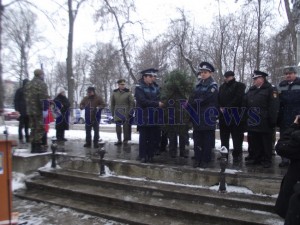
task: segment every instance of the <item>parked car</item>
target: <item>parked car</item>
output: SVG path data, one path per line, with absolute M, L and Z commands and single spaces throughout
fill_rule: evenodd
M 84 124 L 85 122 L 85 110 L 75 109 L 74 109 L 73 113 L 74 117 L 73 120 L 74 124 Z M 101 124 L 111 124 L 113 122 L 113 118 L 109 109 L 105 108 L 104 108 L 101 113 L 100 125 Z
M 17 120 L 19 118 L 20 114 L 20 113 L 11 108 L 4 108 L 4 110 L 2 114 L 4 116 L 4 120 Z
M 104 108 L 102 111 L 101 116 L 100 124 L 111 124 L 113 121 L 112 113 L 111 112 L 108 108 Z
M 73 109 L 73 116 L 74 116 L 73 120 L 74 124 L 84 124 L 85 122 L 85 110 L 80 110 L 78 107 L 77 109 Z

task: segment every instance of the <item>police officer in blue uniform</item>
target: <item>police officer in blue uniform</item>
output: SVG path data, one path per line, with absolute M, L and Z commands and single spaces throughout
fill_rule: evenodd
M 158 118 L 158 114 L 157 110 L 163 107 L 163 103 L 160 101 L 159 94 L 159 89 L 153 85 L 153 76 L 157 74 L 158 70 L 153 68 L 141 71 L 142 77 L 140 83 L 136 87 L 135 91 L 136 105 L 136 121 L 138 126 L 139 134 L 139 157 L 141 160 L 141 162 L 153 162 L 153 158 L 156 145 L 157 141 L 157 135 L 159 131 Z
M 193 167 L 195 168 L 197 167 L 206 168 L 211 160 L 211 152 L 215 145 L 215 138 L 216 120 L 218 116 L 218 87 L 212 76 L 215 69 L 210 63 L 206 62 L 201 62 L 199 65 L 199 71 L 200 77 L 199 81 L 196 86 L 194 91 L 189 100 L 189 105 L 191 105 L 195 113 L 191 117 L 193 125 L 193 135 L 194 143 L 195 161 Z

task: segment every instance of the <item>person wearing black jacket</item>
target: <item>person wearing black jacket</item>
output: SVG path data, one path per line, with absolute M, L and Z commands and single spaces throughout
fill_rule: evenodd
M 293 124 L 287 129 L 278 141 L 275 147 L 277 154 L 290 160 L 290 164 L 289 165 L 286 173 L 282 181 L 278 197 L 275 206 L 275 210 L 277 214 L 285 219 L 285 225 L 289 225 L 300 224 L 300 208 L 298 207 L 300 203 L 300 186 L 299 188 L 300 175 L 299 170 L 300 172 L 300 116 L 298 115 L 295 119 Z
M 25 79 L 24 78 L 22 87 L 17 90 L 15 94 L 14 100 L 14 104 L 15 110 L 19 112 L 20 113 L 19 122 L 19 126 L 18 130 L 19 140 L 21 142 L 23 142 L 23 129 L 24 127 L 25 137 L 26 143 L 29 143 L 29 131 L 28 133 L 29 125 L 29 117 L 27 113 L 25 95 L 25 85 L 30 81 L 27 79 Z
M 297 75 L 297 71 L 295 67 L 291 66 L 283 68 L 284 80 L 280 82 L 278 86 L 280 106 L 278 120 L 278 125 L 280 129 L 280 135 L 284 133 L 286 129 L 290 127 L 296 115 L 298 115 L 300 111 L 300 79 Z M 287 167 L 289 163 L 289 160 L 285 158 L 282 158 L 282 162 L 279 165 L 279 167 Z
M 257 165 L 262 164 L 265 169 L 271 167 L 271 163 L 273 144 L 273 130 L 276 125 L 279 107 L 279 103 L 277 90 L 266 80 L 268 74 L 261 71 L 255 70 L 252 76 L 253 81 L 254 85 L 250 87 L 249 91 L 246 94 L 245 101 L 245 105 L 247 109 L 247 127 L 248 135 L 252 137 L 248 141 L 250 146 L 253 152 L 253 159 L 247 162 L 248 165 Z
M 56 127 L 55 125 L 56 131 L 56 135 L 57 141 L 67 141 L 67 139 L 65 137 L 65 130 L 68 130 L 69 128 L 69 113 L 70 103 L 68 99 L 65 95 L 65 90 L 62 88 L 60 88 L 57 95 L 54 100 L 55 106 L 56 107 L 59 114 L 56 118 Z
M 221 146 L 225 146 L 229 151 L 229 145 L 230 135 L 232 136 L 233 146 L 234 148 L 232 153 L 234 162 L 240 161 L 242 154 L 242 147 L 244 136 L 244 124 L 241 118 L 236 118 L 236 113 L 241 114 L 243 99 L 245 94 L 245 90 L 246 86 L 243 83 L 236 81 L 234 71 L 227 71 L 224 75 L 225 82 L 220 86 L 219 91 L 218 98 L 220 110 L 219 123 L 221 143 Z

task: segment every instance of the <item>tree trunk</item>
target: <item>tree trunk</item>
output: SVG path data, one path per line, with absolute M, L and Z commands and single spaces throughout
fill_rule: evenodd
M 2 4 L 2 0 L 0 0 L 0 109 L 3 109 L 4 107 L 4 92 L 2 74 L 3 73 L 2 62 L 2 19 L 4 8 L 4 6 Z
M 289 0 L 284 0 L 285 7 L 288 20 L 288 27 L 291 34 L 292 39 L 293 49 L 295 57 L 294 61 L 296 59 L 297 51 L 297 36 L 295 27 L 297 21 L 298 23 L 298 18 L 295 18 L 297 19 L 295 22 L 295 20 L 291 11 Z M 297 63 L 299 63 L 298 61 Z
M 66 63 L 67 67 L 67 71 L 68 91 L 68 96 L 71 106 L 72 109 L 74 105 L 74 80 L 72 64 L 73 46 L 73 40 L 74 22 L 74 18 L 72 6 L 72 0 L 68 0 L 68 4 L 69 22 L 69 26 L 68 43 L 67 56 Z
M 261 22 L 261 0 L 258 0 L 258 22 L 257 39 L 257 44 L 256 61 L 256 69 L 259 70 L 260 68 L 260 50 L 261 40 L 260 42 L 261 38 L 261 25 L 262 27 Z

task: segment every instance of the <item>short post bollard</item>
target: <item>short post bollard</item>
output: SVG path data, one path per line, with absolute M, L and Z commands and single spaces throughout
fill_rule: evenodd
M 104 148 L 104 147 L 99 151 L 100 159 L 99 163 L 100 167 L 100 176 L 105 175 L 105 170 L 104 159 L 103 161 L 104 157 L 104 156 L 106 152 Z
M 57 140 L 54 136 L 51 140 L 52 142 L 51 146 L 52 154 L 52 159 L 51 168 L 56 168 L 56 156 L 57 146 L 58 148 L 57 144 Z
M 228 160 L 228 149 L 224 146 L 222 146 L 220 150 L 221 157 L 220 158 L 220 166 L 221 170 L 220 173 L 220 177 L 219 192 L 225 193 L 226 191 L 226 186 L 225 175 L 225 171 L 227 166 Z

